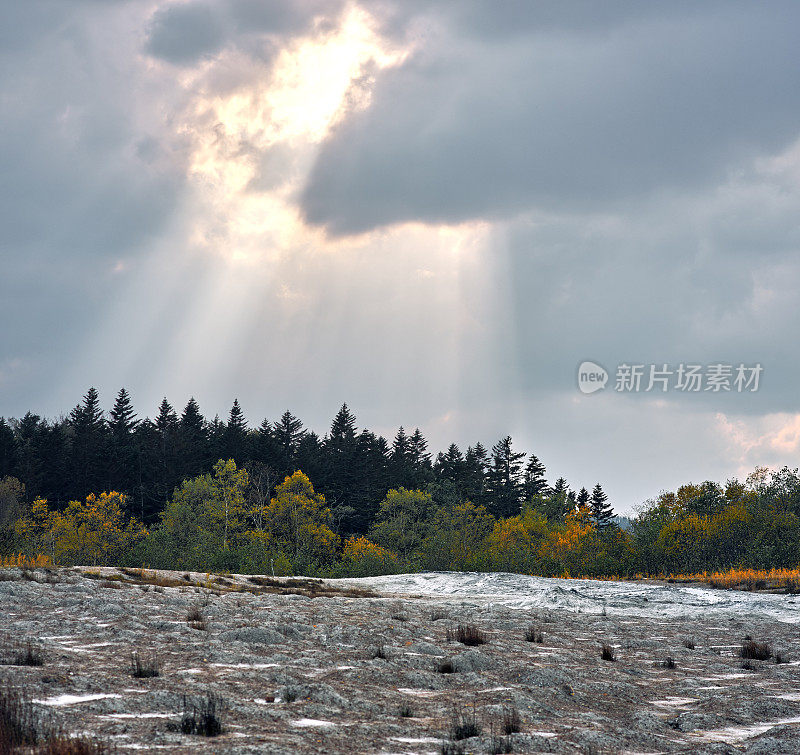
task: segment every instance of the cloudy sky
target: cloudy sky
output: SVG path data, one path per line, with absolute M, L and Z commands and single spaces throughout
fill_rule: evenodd
M 142 415 L 151 414 L 164 394 L 179 408 L 193 394 L 207 415 L 225 414 L 236 395 L 253 424 L 289 408 L 321 433 L 344 400 L 362 424 L 391 436 L 399 424 L 423 429 L 435 451 L 452 441 L 491 443 L 507 432 L 575 486 L 603 483 L 619 511 L 682 482 L 744 475 L 756 465 L 797 466 L 800 455 L 800 308 L 800 46 L 800 4 L 793 2 L 643 2 L 420 0 L 114 0 L 2 0 L 0 40 L 0 415 L 19 416 L 29 409 L 50 417 L 69 410 L 91 384 L 97 386 L 107 407 L 124 384 Z M 763 364 L 758 391 L 615 391 L 615 371 L 620 364 Z M 577 365 L 588 359 L 611 373 L 606 389 L 586 396 L 577 389 Z

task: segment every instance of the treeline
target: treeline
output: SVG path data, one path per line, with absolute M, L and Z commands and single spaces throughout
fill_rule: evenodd
M 174 491 L 157 522 L 148 528 L 130 514 L 126 495 L 116 492 L 93 494 L 57 509 L 42 497 L 25 504 L 22 483 L 11 477 L 0 479 L 0 510 L 13 513 L 0 528 L 2 548 L 13 563 L 106 564 L 180 570 L 324 576 L 362 576 L 424 570 L 510 571 L 549 576 L 634 576 L 748 569 L 796 568 L 800 561 L 800 477 L 787 468 L 771 475 L 759 469 L 744 482 L 688 484 L 646 503 L 627 532 L 612 524 L 599 527 L 587 506 L 577 506 L 563 515 L 549 505 L 553 492 L 525 501 L 519 514 L 499 518 L 445 486 L 433 484 L 424 490 L 400 488 L 387 491 L 366 534 L 339 535 L 331 507 L 304 473 L 297 470 L 272 490 L 230 459 L 217 461 L 211 473 L 184 480 Z
M 563 477 L 549 485 L 544 466 L 537 457 L 514 450 L 510 436 L 499 441 L 489 450 L 479 442 L 463 451 L 455 444 L 433 458 L 423 434 L 417 429 L 408 433 L 401 427 L 391 442 L 367 429 L 359 430 L 352 412 L 343 404 L 323 438 L 310 430 L 288 410 L 276 421 L 265 420 L 257 427 L 249 427 L 238 399 L 233 402 L 227 421 L 205 419 L 192 397 L 180 413 L 164 398 L 154 420 L 138 418 L 127 390 L 121 388 L 109 413 L 103 412 L 97 390 L 92 387 L 68 416 L 53 421 L 29 412 L 20 419 L 0 419 L 0 478 L 12 477 L 22 482 L 27 503 L 43 497 L 55 510 L 105 490 L 123 493 L 127 512 L 147 526 L 157 522 L 174 491 L 182 482 L 210 472 L 219 459 L 231 459 L 266 496 L 295 471 L 302 470 L 325 497 L 337 536 L 366 533 L 373 524 L 381 502 L 390 489 L 429 490 L 439 504 L 468 500 L 499 519 L 520 513 L 523 503 L 536 499 L 548 519 L 564 519 L 572 510 L 588 508 L 597 526 L 605 527 L 613 516 L 601 486 L 572 490 Z

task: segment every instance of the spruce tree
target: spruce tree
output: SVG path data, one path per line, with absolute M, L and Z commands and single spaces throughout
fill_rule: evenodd
M 13 430 L 3 417 L 0 417 L 0 479 L 9 476 L 13 476 L 17 473 L 18 453 L 18 446 L 16 437 Z
M 104 487 L 130 494 L 134 485 L 134 468 L 136 461 L 136 449 L 134 432 L 139 423 L 136 417 L 129 394 L 123 386 L 118 393 L 113 406 L 109 414 L 108 426 L 109 430 L 109 445 L 108 484 Z
M 583 521 L 587 522 L 591 520 L 590 495 L 588 491 L 585 487 L 582 486 L 576 497 L 576 507 L 579 518 Z
M 530 500 L 538 496 L 544 495 L 549 490 L 545 476 L 546 470 L 544 465 L 535 455 L 531 455 L 525 468 L 524 479 L 524 495 L 526 500 Z
M 277 464 L 277 470 L 282 478 L 300 469 L 297 463 L 297 456 L 301 440 L 305 434 L 302 422 L 287 409 L 273 427 L 274 436 L 278 453 Z
M 525 453 L 513 451 L 511 437 L 507 436 L 495 444 L 492 449 L 491 465 L 489 469 L 487 480 L 489 495 L 489 508 L 497 517 L 509 517 L 519 514 L 523 493 L 523 476 L 522 467 Z
M 238 400 L 235 398 L 229 414 L 229 419 L 225 429 L 223 447 L 221 456 L 225 458 L 233 458 L 236 462 L 238 466 L 242 466 L 246 459 L 247 443 L 248 439 L 247 430 L 247 422 Z
M 590 501 L 593 522 L 598 530 L 605 530 L 613 525 L 613 519 L 614 515 L 612 507 L 607 502 L 608 498 L 598 482 L 593 489 Z
M 184 409 L 179 424 L 180 459 L 179 470 L 180 474 L 183 479 L 196 476 L 209 471 L 211 466 L 206 423 L 196 400 L 191 396 Z
M 176 412 L 165 396 L 161 401 L 155 423 L 155 431 L 157 435 L 157 470 L 154 475 L 156 486 L 155 494 L 160 501 L 165 502 L 176 486 L 180 483 L 179 464 L 179 453 L 180 431 L 179 421 Z
M 421 489 L 433 479 L 431 460 L 431 455 L 427 450 L 427 441 L 417 427 L 414 432 L 410 437 L 408 443 L 408 455 L 409 469 L 411 476 L 409 481 L 412 489 Z
M 453 443 L 449 447 L 446 453 L 439 453 L 434 466 L 434 470 L 439 481 L 445 480 L 450 482 L 459 489 L 463 486 L 464 481 L 465 465 L 464 457 L 457 445 Z
M 364 461 L 357 439 L 356 430 L 356 418 L 344 403 L 332 422 L 330 432 L 323 442 L 322 447 L 324 458 L 324 472 L 321 487 L 344 533 L 365 532 L 369 523 L 369 513 L 362 485 L 363 481 Z
M 485 506 L 487 502 L 487 481 L 489 462 L 488 454 L 484 446 L 480 442 L 473 446 L 468 447 L 464 461 L 464 496 L 478 506 Z
M 69 416 L 69 420 L 72 432 L 72 445 L 70 457 L 71 477 L 73 484 L 69 494 L 69 498 L 82 499 L 92 492 L 100 492 L 105 487 L 107 463 L 107 429 L 100 403 L 98 391 L 93 387 L 83 396 L 83 401 L 72 410 Z

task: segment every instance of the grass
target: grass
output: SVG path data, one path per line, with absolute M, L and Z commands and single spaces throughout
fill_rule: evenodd
M 455 640 L 467 646 L 477 646 L 485 644 L 489 641 L 484 632 L 474 625 L 468 624 L 462 624 L 457 627 L 455 631 L 447 629 L 447 641 Z
M 187 623 L 191 628 L 202 631 L 207 631 L 207 622 L 205 617 L 198 606 L 194 605 L 187 610 Z
M 436 670 L 438 673 L 447 674 L 451 674 L 456 672 L 456 669 L 451 659 L 446 659 L 438 663 Z
M 408 704 L 404 704 L 399 708 L 398 715 L 402 718 L 413 718 L 415 715 L 414 709 Z
M 602 643 L 600 656 L 603 661 L 613 662 L 617 660 L 615 652 L 612 646 L 607 643 Z
M 283 702 L 292 703 L 296 701 L 299 697 L 299 693 L 296 688 L 290 687 L 286 687 L 282 690 L 282 694 L 280 696 Z
M 183 702 L 183 713 L 180 725 L 180 730 L 183 734 L 207 737 L 216 737 L 223 733 L 224 729 L 221 720 L 222 702 L 216 695 L 209 693 L 204 698 L 192 703 L 187 702 L 185 695 Z
M 479 736 L 482 731 L 482 727 L 478 719 L 477 711 L 473 705 L 471 711 L 458 707 L 454 707 L 451 715 L 449 738 L 453 741 L 459 741 Z
M 743 642 L 739 653 L 741 658 L 749 660 L 769 660 L 772 656 L 772 649 L 769 643 L 759 643 L 750 638 L 746 638 Z
M 518 710 L 514 707 L 507 707 L 503 709 L 503 715 L 502 726 L 503 732 L 507 735 L 520 732 L 522 727 L 522 720 Z
M 8 686 L 0 688 L 0 754 L 7 755 L 14 753 L 36 753 L 36 755 L 103 755 L 112 751 L 105 743 L 86 736 L 72 736 L 52 726 L 50 722 L 42 718 L 24 692 Z
M 800 569 L 768 569 L 733 568 L 723 571 L 718 571 L 671 575 L 662 577 L 672 582 L 703 582 L 717 589 L 760 590 L 784 590 L 791 593 L 800 592 Z
M 29 699 L 20 691 L 10 686 L 0 687 L 0 753 L 11 753 L 22 747 L 38 744 L 43 737 L 41 730 L 41 721 Z
M 531 624 L 525 630 L 524 637 L 527 642 L 536 643 L 543 643 L 543 634 L 541 630 L 535 625 Z
M 51 557 L 43 554 L 37 554 L 33 556 L 27 556 L 21 553 L 8 556 L 0 557 L 0 568 L 22 568 L 29 569 L 53 567 L 54 563 Z
M 18 666 L 39 667 L 44 666 L 44 657 L 41 650 L 28 641 L 22 646 L 15 644 L 5 648 L 0 653 L 0 665 Z
M 142 656 L 137 652 L 133 652 L 131 656 L 131 675 L 135 678 L 154 678 L 160 676 L 160 665 L 158 657 L 155 652 L 148 656 Z
M 667 669 L 676 669 L 677 665 L 673 657 L 667 656 L 660 664 L 661 667 Z
M 380 644 L 373 648 L 371 655 L 372 659 L 378 659 L 387 660 L 388 656 L 384 646 Z

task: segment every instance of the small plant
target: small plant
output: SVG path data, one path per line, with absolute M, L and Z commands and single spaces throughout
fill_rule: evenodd
M 779 651 L 774 654 L 774 664 L 784 664 L 789 662 L 788 658 Z
M 10 687 L 0 688 L 0 753 L 10 753 L 21 747 L 29 745 L 36 745 L 42 737 L 40 730 L 40 721 L 30 701 L 19 691 Z
M 388 655 L 382 643 L 373 648 L 370 656 L 374 659 L 388 660 Z
M 439 662 L 436 668 L 436 672 L 443 674 L 451 674 L 457 672 L 451 659 L 446 659 L 440 662 Z
M 198 605 L 193 605 L 188 609 L 187 616 L 187 622 L 190 627 L 202 631 L 207 631 L 207 623 L 205 618 Z
M 677 665 L 673 657 L 667 656 L 660 664 L 662 668 L 669 669 L 675 669 Z
M 518 710 L 513 707 L 508 707 L 503 709 L 503 719 L 502 726 L 503 732 L 507 735 L 520 732 L 522 727 L 522 721 Z
M 463 746 L 461 743 L 457 742 L 444 741 L 441 746 L 440 751 L 441 755 L 465 755 L 465 751 Z
M 526 629 L 524 635 L 526 641 L 533 643 L 543 643 L 543 634 L 541 630 L 535 625 L 531 624 Z
M 603 661 L 613 662 L 617 660 L 615 652 L 612 646 L 604 642 L 601 646 L 601 651 L 600 656 Z
M 450 735 L 450 739 L 454 741 L 458 741 L 475 737 L 480 736 L 482 728 L 478 720 L 477 711 L 473 705 L 471 712 L 454 707 L 451 717 Z
M 49 737 L 45 745 L 36 750 L 38 755 L 105 755 L 113 751 L 108 745 L 86 736 L 72 736 L 68 734 L 58 733 Z
M 503 737 L 499 737 L 492 734 L 489 747 L 489 751 L 490 755 L 503 755 L 509 753 L 513 753 L 513 743 L 511 737 L 507 736 Z
M 695 641 L 693 637 L 688 637 L 683 640 L 684 647 L 691 650 L 695 649 L 696 645 Z
M 283 702 L 289 703 L 293 703 L 298 699 L 299 693 L 297 689 L 293 687 L 286 687 L 282 690 L 282 694 L 280 696 Z
M 160 676 L 160 664 L 156 653 L 146 657 L 142 656 L 137 652 L 133 652 L 131 658 L 131 675 L 135 678 L 153 678 Z
M 488 641 L 484 632 L 474 625 L 459 625 L 454 632 L 449 629 L 447 631 L 447 637 L 448 641 L 456 640 L 462 644 L 469 646 L 476 646 L 486 644 Z
M 9 648 L 6 648 L 0 655 L 0 665 L 39 667 L 44 666 L 44 658 L 41 650 L 28 641 L 23 648 L 18 645 L 13 645 Z
M 206 697 L 195 703 L 188 704 L 185 695 L 183 701 L 183 714 L 180 725 L 180 731 L 184 734 L 211 737 L 219 736 L 223 731 L 221 720 L 221 713 L 222 705 L 220 700 L 216 695 L 209 693 Z
M 402 704 L 399 710 L 399 716 L 402 718 L 413 718 L 415 714 L 413 708 L 407 704 Z
M 744 659 L 761 660 L 769 660 L 772 656 L 772 650 L 769 643 L 760 643 L 748 637 L 743 642 L 740 651 L 740 657 Z

